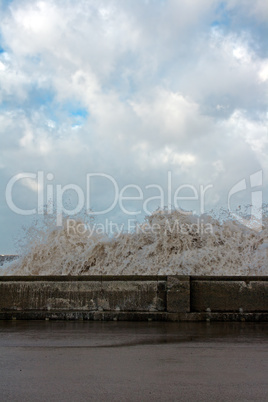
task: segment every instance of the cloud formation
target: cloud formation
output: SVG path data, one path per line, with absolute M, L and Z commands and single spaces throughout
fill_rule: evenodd
M 268 78 L 267 37 L 267 5 L 265 1 L 233 0 L 206 0 L 199 2 L 192 0 L 103 1 L 57 1 L 1 0 L 0 5 L 1 22 L 0 35 L 0 186 L 1 196 L 0 219 L 2 235 L 0 252 L 13 252 L 12 236 L 27 219 L 11 212 L 5 201 L 5 187 L 11 177 L 17 173 L 43 171 L 54 175 L 54 183 L 66 184 L 73 183 L 85 188 L 85 174 L 93 172 L 104 172 L 114 177 L 123 186 L 133 182 L 141 186 L 157 183 L 165 188 L 167 172 L 171 170 L 175 187 L 187 183 L 193 186 L 213 184 L 207 207 L 211 208 L 226 204 L 228 192 L 235 183 L 259 170 L 263 170 L 263 197 L 267 197 L 267 158 L 268 146 L 267 123 L 267 88 Z M 36 185 L 28 180 L 17 184 L 13 194 L 18 204 L 30 208 L 36 200 Z M 105 204 L 110 195 L 103 184 L 96 186 L 95 206 Z M 250 203 L 250 193 L 241 194 L 241 202 Z M 124 219 L 116 209 L 113 213 L 117 220 Z

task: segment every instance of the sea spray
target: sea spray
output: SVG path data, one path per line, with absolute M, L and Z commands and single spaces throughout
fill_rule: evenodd
M 36 224 L 27 231 L 26 236 L 28 243 L 21 257 L 4 268 L 3 275 L 120 275 L 137 274 L 141 275 L 156 274 L 207 275 L 268 275 L 267 257 L 268 251 L 268 224 L 267 212 L 263 213 L 262 230 L 257 231 L 241 224 L 226 212 L 224 218 L 217 219 L 207 214 L 198 216 L 182 211 L 171 211 L 160 210 L 145 218 L 143 224 L 137 224 L 131 233 L 120 230 L 109 237 L 99 226 L 84 221 L 80 219 L 74 220 L 70 223 L 70 218 L 64 218 L 62 227 L 57 227 L 55 218 L 47 216 L 43 229 Z

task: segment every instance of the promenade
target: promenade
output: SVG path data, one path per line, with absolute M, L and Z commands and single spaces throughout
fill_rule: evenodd
M 58 401 L 214 401 L 266 401 L 268 397 L 267 373 L 268 369 L 268 323 L 235 323 L 225 322 L 219 323 L 197 322 L 193 323 L 139 322 L 19 321 L 0 321 L 0 392 L 2 401 Z

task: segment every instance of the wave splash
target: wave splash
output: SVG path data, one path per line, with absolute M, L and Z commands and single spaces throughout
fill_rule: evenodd
M 262 230 L 258 231 L 243 225 L 226 213 L 224 219 L 217 219 L 211 215 L 206 214 L 198 216 L 180 211 L 171 211 L 159 210 L 144 219 L 143 224 L 137 226 L 133 233 L 120 233 L 116 236 L 110 237 L 94 228 L 89 231 L 80 229 L 87 224 L 82 220 L 72 220 L 72 231 L 69 226 L 68 218 L 64 219 L 63 226 L 59 228 L 55 226 L 55 219 L 51 216 L 46 218 L 43 228 L 33 226 L 27 232 L 26 236 L 28 244 L 24 253 L 21 257 L 11 263 L 5 264 L 2 270 L 3 275 L 139 275 L 165 275 L 169 274 L 192 275 L 268 275 L 268 218 L 267 213 L 263 213 Z

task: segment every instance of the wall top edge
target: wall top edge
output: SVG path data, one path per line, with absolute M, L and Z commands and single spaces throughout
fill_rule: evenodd
M 268 276 L 200 276 L 178 275 L 90 275 L 76 276 L 62 275 L 60 276 L 0 276 L 0 282 L 36 282 L 40 281 L 57 282 L 75 282 L 79 281 L 83 282 L 102 281 L 100 282 L 109 281 L 167 281 L 167 277 L 173 277 L 180 278 L 183 280 L 190 279 L 192 282 L 197 281 L 247 281 L 245 282 L 254 281 L 268 281 Z

